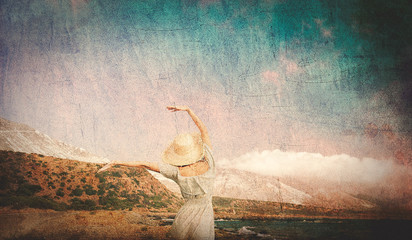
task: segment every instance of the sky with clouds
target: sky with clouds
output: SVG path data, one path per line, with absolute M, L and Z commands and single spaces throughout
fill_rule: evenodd
M 0 117 L 27 124 L 55 138 L 111 159 L 155 161 L 159 159 L 161 152 L 176 134 L 197 129 L 186 114 L 166 112 L 166 105 L 189 105 L 209 127 L 217 159 L 238 159 L 249 153 L 260 153 L 264 151 L 303 152 L 333 157 L 342 154 L 352 157 L 391 160 L 404 165 L 411 165 L 410 108 L 411 93 L 410 74 L 412 29 L 407 20 L 411 15 L 411 8 L 407 1 L 370 1 L 366 0 L 332 1 L 309 0 L 305 1 L 203 1 L 55 0 L 14 1 L 2 0 L 0 14 L 0 56 L 1 60 Z

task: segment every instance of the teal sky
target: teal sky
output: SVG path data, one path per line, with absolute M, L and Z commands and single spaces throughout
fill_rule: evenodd
M 2 0 L 1 5 L 0 35 L 1 79 L 0 117 L 25 123 L 53 137 L 111 158 L 132 159 L 136 158 L 154 159 L 177 132 L 196 130 L 185 115 L 167 113 L 165 105 L 190 105 L 209 127 L 218 156 L 229 158 L 255 150 L 274 150 L 315 152 L 327 155 L 345 153 L 351 155 L 400 160 L 394 152 L 402 151 L 404 161 L 410 159 L 410 122 L 412 34 L 411 19 L 411 6 L 405 1 L 371 1 L 367 0 L 333 1 L 310 0 L 306 1 L 166 1 L 54 0 L 14 1 Z M 402 141 L 395 144 L 383 135 L 389 131 Z

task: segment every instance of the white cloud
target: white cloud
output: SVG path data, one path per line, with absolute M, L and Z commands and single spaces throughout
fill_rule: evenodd
M 298 152 L 283 152 L 279 150 L 274 151 L 250 152 L 232 160 L 223 159 L 218 162 L 218 166 L 224 168 L 233 168 L 265 175 L 284 177 L 282 176 L 303 177 L 314 177 L 327 180 L 343 182 L 372 183 L 381 181 L 391 174 L 396 166 L 392 161 L 377 160 L 370 158 L 365 158 L 361 159 L 343 154 L 340 155 L 326 156 L 316 153 Z

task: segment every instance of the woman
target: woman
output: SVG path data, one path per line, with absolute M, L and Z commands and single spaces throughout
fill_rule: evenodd
M 211 144 L 207 129 L 203 123 L 193 112 L 189 107 L 168 106 L 167 109 L 173 112 L 180 111 L 186 111 L 199 129 L 201 133 L 183 134 L 178 135 L 165 151 L 163 152 L 162 161 L 157 164 L 148 162 L 111 162 L 98 171 L 104 171 L 114 165 L 120 165 L 132 167 L 140 167 L 149 169 L 160 173 L 176 182 L 179 186 L 185 203 L 176 216 L 173 223 L 171 231 L 172 236 L 177 239 L 214 239 L 214 220 L 212 202 L 212 196 L 215 174 L 215 165 L 211 150 Z

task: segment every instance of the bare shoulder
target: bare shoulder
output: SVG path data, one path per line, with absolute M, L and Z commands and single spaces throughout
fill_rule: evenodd
M 200 162 L 193 163 L 193 164 L 181 167 L 179 167 L 179 171 L 182 176 L 186 177 L 197 176 L 201 175 L 205 173 L 209 170 L 209 164 L 205 161 L 198 161 Z

